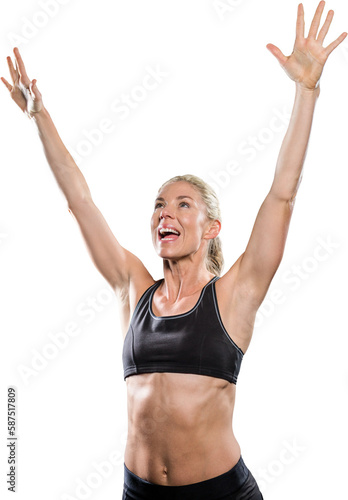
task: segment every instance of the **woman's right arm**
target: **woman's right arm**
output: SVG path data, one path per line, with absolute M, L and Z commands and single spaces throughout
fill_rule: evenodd
M 140 279 L 152 280 L 151 276 L 140 260 L 133 254 L 124 248 L 116 239 L 103 216 L 94 203 L 89 189 L 84 177 L 62 141 L 48 112 L 42 102 L 42 97 L 37 87 L 35 78 L 32 82 L 28 77 L 21 57 L 17 48 L 15 48 L 16 69 L 13 65 L 11 58 L 7 58 L 13 86 L 2 77 L 1 79 L 10 92 L 12 98 L 35 124 L 42 142 L 45 155 L 55 178 L 67 201 L 69 211 L 77 221 L 91 257 L 95 265 L 111 286 L 126 301 L 131 283 Z
M 131 255 L 116 239 L 99 209 L 94 203 L 87 183 L 82 173 L 63 143 L 47 110 L 43 107 L 40 112 L 33 114 L 31 118 L 37 127 L 39 136 L 42 142 L 45 155 L 57 182 L 67 201 L 69 211 L 77 221 L 91 257 L 96 267 L 114 289 L 119 289 L 125 292 L 129 282 L 130 265 L 129 264 Z

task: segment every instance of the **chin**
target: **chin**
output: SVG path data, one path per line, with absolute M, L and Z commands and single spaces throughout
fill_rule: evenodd
M 160 257 L 163 259 L 178 259 L 179 257 L 179 256 L 167 250 L 160 249 L 157 253 L 159 257 Z
M 174 260 L 180 259 L 181 255 L 179 255 L 175 249 L 161 248 L 156 248 L 157 255 L 163 259 Z

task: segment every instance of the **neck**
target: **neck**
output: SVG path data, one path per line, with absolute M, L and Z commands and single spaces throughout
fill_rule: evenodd
M 179 301 L 182 298 L 192 295 L 198 291 L 214 277 L 215 275 L 207 270 L 204 265 L 195 265 L 191 261 L 190 263 L 176 262 L 164 260 L 163 266 L 164 280 L 163 284 L 161 286 L 163 295 L 165 295 L 168 301 L 172 303 Z

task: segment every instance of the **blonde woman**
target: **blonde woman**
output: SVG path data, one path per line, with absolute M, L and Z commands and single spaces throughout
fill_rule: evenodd
M 308 144 L 314 110 L 320 91 L 319 81 L 328 55 L 347 37 L 345 32 L 324 49 L 323 43 L 333 17 L 333 11 L 329 11 L 326 20 L 318 34 L 324 3 L 320 1 L 306 39 L 304 35 L 304 7 L 299 4 L 294 50 L 288 57 L 272 44 L 266 45 L 296 86 L 295 102 L 289 126 L 281 148 L 273 183 L 259 211 L 246 250 L 222 277 L 223 260 L 219 238 L 221 219 L 218 200 L 213 190 L 197 176 L 187 175 L 174 177 L 161 185 L 154 203 L 151 224 L 152 239 L 157 254 L 163 261 L 163 278 L 156 281 L 138 258 L 119 244 L 93 200 L 85 179 L 62 142 L 43 102 L 35 80 L 29 80 L 18 48 L 14 49 L 16 67 L 7 57 L 12 83 L 2 78 L 14 101 L 37 126 L 47 160 L 61 189 L 66 197 L 69 210 L 77 220 L 94 264 L 112 287 L 119 299 L 124 340 L 123 362 L 128 398 L 128 434 L 124 460 L 124 500 L 186 500 L 257 500 L 263 498 L 254 477 L 245 464 L 231 426 L 235 399 L 236 382 L 243 358 L 251 340 L 256 313 L 265 296 L 282 258 Z

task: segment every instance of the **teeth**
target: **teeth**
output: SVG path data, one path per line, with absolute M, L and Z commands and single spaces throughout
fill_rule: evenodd
M 160 234 L 169 233 L 173 233 L 179 235 L 179 232 L 171 228 L 161 228 L 160 230 Z

